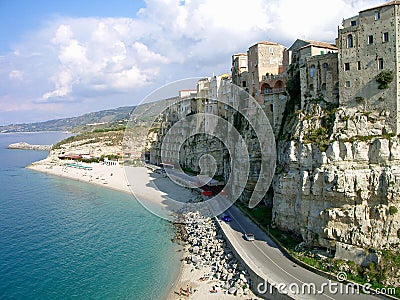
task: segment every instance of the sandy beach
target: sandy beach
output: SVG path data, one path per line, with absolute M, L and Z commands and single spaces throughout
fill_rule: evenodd
M 128 193 L 131 192 L 124 174 L 123 166 L 108 166 L 100 163 L 82 164 L 83 165 L 92 167 L 92 170 L 76 169 L 78 168 L 67 167 L 62 164 L 54 164 L 44 160 L 32 164 L 26 167 L 29 169 L 53 175 L 98 185 L 109 188 Z
M 135 197 L 142 197 L 147 199 L 144 206 L 151 206 L 152 213 L 158 206 L 160 214 L 165 213 L 166 207 L 172 205 L 166 200 L 168 193 L 173 193 L 174 197 L 183 202 L 191 201 L 200 196 L 196 193 L 183 187 L 177 185 L 164 175 L 154 173 L 146 168 L 142 167 L 130 167 L 126 170 L 121 165 L 108 166 L 100 163 L 82 164 L 91 168 L 82 169 L 66 166 L 64 161 L 56 163 L 47 159 L 31 164 L 27 168 L 37 171 L 93 184 L 127 193 L 132 193 L 132 188 L 131 183 L 134 183 Z M 175 281 L 169 293 L 168 300 L 189 299 L 257 299 L 249 290 L 245 295 L 234 295 L 222 290 L 220 281 L 210 276 L 213 270 L 211 265 L 207 265 L 195 266 L 190 263 L 191 247 L 187 242 L 186 245 L 180 246 L 178 251 L 182 252 L 182 262 L 178 278 Z M 138 178 L 133 182 L 132 178 Z M 146 173 L 152 176 L 145 176 Z M 156 190 L 153 185 L 157 186 Z

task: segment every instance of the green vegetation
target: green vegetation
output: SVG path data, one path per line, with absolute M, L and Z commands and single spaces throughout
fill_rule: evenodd
M 286 103 L 285 109 L 283 114 L 282 119 L 281 125 L 279 133 L 277 137 L 280 139 L 287 139 L 291 138 L 285 134 L 285 128 L 290 128 L 295 119 L 295 113 L 296 107 L 299 107 L 301 102 L 301 96 L 300 75 L 300 71 L 294 69 L 293 64 L 288 71 L 288 79 L 286 85 L 286 89 L 289 96 L 288 100 Z
M 390 206 L 389 209 L 389 213 L 390 215 L 394 215 L 397 214 L 398 210 L 397 207 L 393 206 Z
M 371 111 L 365 111 L 361 113 L 363 114 L 363 115 L 367 117 L 369 117 L 371 113 Z
M 377 138 L 383 138 L 389 140 L 397 135 L 394 133 L 384 133 L 386 134 L 378 135 L 371 135 L 363 136 L 357 135 L 347 139 L 342 139 L 343 142 L 349 142 L 351 143 L 356 141 L 369 142 L 374 139 Z
M 122 142 L 124 134 L 125 127 L 119 127 L 118 131 L 114 129 L 88 132 L 69 137 L 59 142 L 53 146 L 53 149 L 60 149 L 64 145 L 72 143 L 76 143 L 80 145 L 90 144 L 102 141 L 111 146 L 122 145 Z
M 221 175 L 216 175 L 212 177 L 214 178 L 213 179 L 218 181 L 222 181 L 220 182 L 224 181 L 224 177 Z
M 390 133 L 381 134 L 383 135 L 381 136 L 389 140 L 394 137 L 396 136 L 396 134 L 392 132 Z
M 157 133 L 159 131 L 159 127 L 153 127 L 149 129 L 148 133 Z
M 358 97 L 355 97 L 355 100 L 358 102 L 363 102 L 364 100 L 364 98 L 360 96 L 356 96 Z
M 394 72 L 391 70 L 384 70 L 378 74 L 375 78 L 378 83 L 379 84 L 378 89 L 387 89 L 389 84 L 393 81 L 394 77 Z
M 186 174 L 191 175 L 197 176 L 199 173 L 195 171 L 189 167 L 182 167 L 182 169 Z
M 350 116 L 346 115 L 345 115 L 341 117 L 341 120 L 344 122 L 350 119 Z
M 304 135 L 304 142 L 307 143 L 311 143 L 319 146 L 320 150 L 323 152 L 325 152 L 329 145 L 330 144 L 329 139 L 328 133 L 328 129 L 324 127 L 320 127 L 309 131 Z
M 400 240 L 400 227 L 397 232 L 397 236 Z
M 118 126 L 120 127 L 111 128 L 95 129 L 91 132 L 97 133 L 100 132 L 105 132 L 118 131 L 125 130 L 126 128 L 126 126 Z
M 286 88 L 289 95 L 291 99 L 297 100 L 298 103 L 300 100 L 301 91 L 300 80 L 300 72 L 299 70 L 293 71 L 295 70 L 291 69 L 289 71 L 290 76 L 288 80 L 287 81 Z
M 338 110 L 336 105 L 325 100 L 321 94 L 318 98 L 309 99 L 308 103 L 314 103 L 320 106 L 323 110 L 323 114 L 321 117 L 312 115 L 310 114 L 305 116 L 304 120 L 316 119 L 316 121 L 320 118 L 321 122 L 321 126 L 311 129 L 304 134 L 304 143 L 311 143 L 318 146 L 321 151 L 324 152 L 326 151 L 330 143 L 329 138 L 333 132 L 334 124 L 336 117 L 337 110 Z

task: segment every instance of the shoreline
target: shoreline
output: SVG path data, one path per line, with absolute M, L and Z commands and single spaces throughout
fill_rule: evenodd
M 128 186 L 121 183 L 116 182 L 115 180 L 109 181 L 114 174 L 116 174 L 116 180 L 120 179 L 123 174 L 123 168 L 118 166 L 106 166 L 108 169 L 102 167 L 94 169 L 94 167 L 92 171 L 87 171 L 76 169 L 70 168 L 60 165 L 55 165 L 50 163 L 45 159 L 31 164 L 25 167 L 28 169 L 39 172 L 55 176 L 66 178 L 77 181 L 82 182 L 88 183 L 100 186 L 122 192 L 132 194 Z M 106 173 L 112 175 L 106 177 Z M 123 175 L 123 180 L 125 181 L 125 177 Z M 94 171 L 92 174 L 87 173 Z M 94 164 L 90 164 L 91 167 Z
M 49 159 L 49 157 L 40 161 L 34 162 L 25 167 L 30 170 L 54 176 L 91 184 L 124 193 L 130 194 L 136 199 L 130 188 L 123 166 L 107 166 L 100 163 L 84 164 L 92 167 L 92 170 L 77 169 L 64 166 L 62 161 L 56 162 Z M 177 245 L 176 253 L 179 259 L 179 268 L 164 294 L 164 299 L 173 300 L 174 299 L 174 292 L 180 284 L 186 281 L 184 277 L 184 258 L 187 254 L 187 249 L 181 244 L 174 241 Z M 192 195 L 188 200 L 197 197 L 191 191 L 182 187 L 178 187 L 168 178 L 162 175 L 156 174 L 155 177 L 162 181 L 164 185 L 169 185 L 173 190 L 183 194 L 183 198 Z M 138 200 L 141 205 L 147 210 L 147 208 Z M 139 170 L 132 167 L 133 172 Z M 103 184 L 106 180 L 107 184 Z M 176 231 L 176 225 L 174 225 L 175 229 Z M 163 205 L 159 203 L 161 207 Z
M 196 299 L 230 299 L 259 299 L 247 288 L 245 295 L 234 292 L 240 288 L 236 279 L 244 277 L 239 271 L 229 270 L 229 266 L 224 266 L 223 261 L 233 261 L 232 255 L 221 235 L 217 233 L 214 225 L 210 225 L 215 232 L 213 237 L 208 236 L 208 226 L 201 230 L 193 231 L 192 222 L 199 219 L 206 224 L 212 224 L 213 220 L 202 217 L 194 218 L 188 213 L 179 215 L 180 217 L 189 218 L 190 222 L 174 223 L 175 235 L 173 242 L 177 244 L 175 252 L 179 258 L 179 269 L 164 294 L 164 299 L 171 300 Z M 117 191 L 131 194 L 135 198 L 139 195 L 145 199 L 151 207 L 157 206 L 164 211 L 168 205 L 165 201 L 164 196 L 172 192 L 179 198 L 191 202 L 200 196 L 188 189 L 177 185 L 164 175 L 151 173 L 151 179 L 144 179 L 143 172 L 152 172 L 145 167 L 133 167 L 128 169 L 130 181 L 122 165 L 110 166 L 99 163 L 84 164 L 92 169 L 83 169 L 66 166 L 64 161 L 57 161 L 47 158 L 30 164 L 26 168 L 34 171 L 78 181 L 92 184 Z M 194 261 L 193 256 L 198 255 L 194 250 L 197 246 L 192 242 L 200 238 L 212 238 L 209 242 L 217 250 L 206 255 L 213 257 L 201 262 Z M 133 178 L 139 178 L 138 187 L 144 190 L 133 193 L 129 183 Z M 216 278 L 217 273 L 216 266 L 218 266 L 221 278 Z M 150 186 L 157 182 L 159 191 Z M 143 207 L 147 209 L 142 201 L 138 200 Z M 227 291 L 235 287 L 235 291 Z M 237 261 L 233 262 L 237 267 Z

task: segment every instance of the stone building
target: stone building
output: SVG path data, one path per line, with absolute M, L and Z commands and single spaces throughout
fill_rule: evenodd
M 284 46 L 277 43 L 270 42 L 264 41 L 255 44 L 249 48 L 248 52 L 248 76 L 249 94 L 255 98 L 260 104 L 263 104 L 264 98 L 261 93 L 261 83 L 263 75 L 275 75 L 279 74 L 283 72 L 283 55 L 285 48 Z
M 307 44 L 298 49 L 299 60 L 299 64 L 300 66 L 305 63 L 306 58 L 314 56 L 327 54 L 332 53 L 336 53 L 338 52 L 338 48 L 334 45 L 329 43 L 317 41 L 307 41 L 306 40 Z
M 322 97 L 325 101 L 337 104 L 339 103 L 339 88 L 338 65 L 338 57 L 337 53 L 330 53 L 328 54 L 318 55 L 305 58 L 305 63 L 300 68 L 301 98 L 301 108 L 304 108 L 304 105 L 307 99 L 313 99 Z
M 339 54 L 338 58 L 339 70 L 339 99 L 341 105 L 361 111 L 375 111 L 386 116 L 391 130 L 396 134 L 400 134 L 399 101 L 400 96 L 399 81 L 399 58 L 398 54 L 400 49 L 399 30 L 400 21 L 399 2 L 392 1 L 379 6 L 360 11 L 358 15 L 344 20 L 338 31 L 338 40 Z M 393 82 L 388 83 L 388 88 L 380 88 L 375 76 L 384 71 L 393 72 L 394 78 Z
M 176 103 L 177 108 L 178 118 L 181 119 L 185 117 L 192 112 L 192 102 L 194 102 L 197 96 L 197 90 L 180 90 L 179 93 L 179 98 L 177 102 Z
M 248 91 L 248 58 L 247 54 L 241 53 L 236 54 L 232 55 L 232 62 L 231 71 L 232 83 Z
M 262 107 L 269 120 L 275 134 L 277 134 L 279 131 L 287 99 L 286 88 L 287 73 L 279 73 L 281 74 L 273 75 L 269 74 L 267 75 L 263 75 L 260 82 L 261 88 L 261 97 L 263 97 L 263 102 Z
M 288 50 L 287 59 L 287 64 L 288 66 L 292 64 L 296 67 L 299 67 L 305 63 L 306 56 L 308 57 L 330 53 L 334 53 L 338 51 L 336 45 L 324 42 L 319 41 L 305 40 L 301 39 L 297 39 L 291 46 Z

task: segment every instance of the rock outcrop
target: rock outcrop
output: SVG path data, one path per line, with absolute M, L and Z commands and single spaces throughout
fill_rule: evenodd
M 53 145 L 34 145 L 24 142 L 17 142 L 19 143 L 14 143 L 9 145 L 8 148 L 11 149 L 30 150 L 46 151 L 50 151 L 52 146 Z
M 400 164 L 400 139 L 390 132 L 385 122 L 386 112 L 365 112 L 347 108 L 332 108 L 321 102 L 309 102 L 304 109 L 291 116 L 291 122 L 287 122 L 283 137 L 278 144 L 278 165 L 274 180 L 273 217 L 274 225 L 281 229 L 291 231 L 300 235 L 310 245 L 335 248 L 337 242 L 366 249 L 373 248 L 396 248 L 400 243 Z

